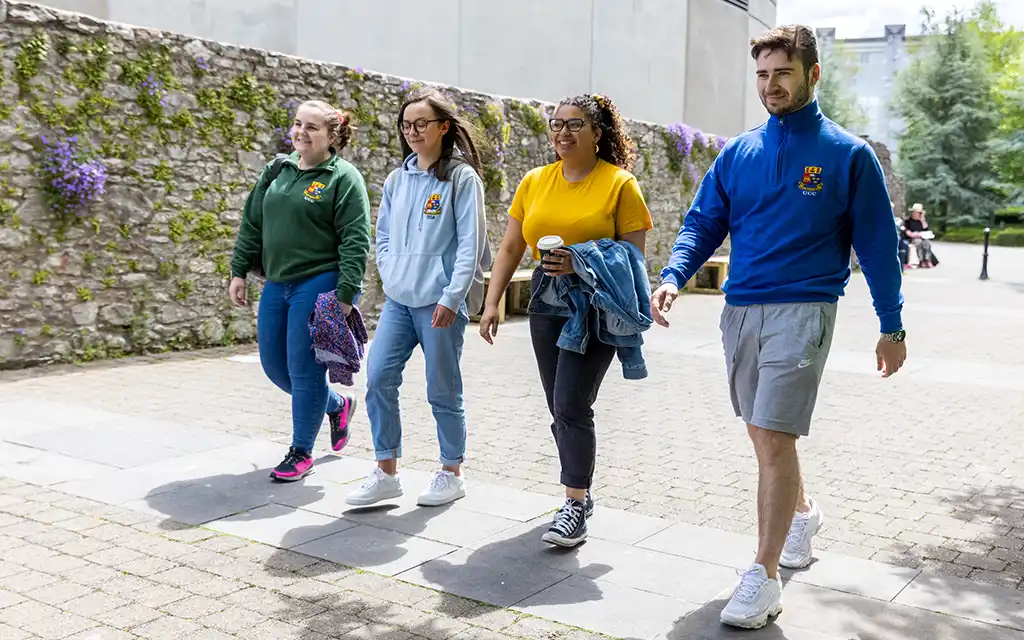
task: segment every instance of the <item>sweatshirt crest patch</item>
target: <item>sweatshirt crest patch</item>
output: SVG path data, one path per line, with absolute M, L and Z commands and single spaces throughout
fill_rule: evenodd
M 441 210 L 441 194 L 435 193 L 430 195 L 425 204 L 423 210 L 423 214 L 432 217 L 438 215 Z
M 817 166 L 806 166 L 801 181 L 797 184 L 798 188 L 804 191 L 815 192 L 821 191 L 824 188 L 821 179 L 822 168 Z
M 313 181 L 306 189 L 304 193 L 304 198 L 310 202 L 316 202 L 322 200 L 323 191 L 327 186 L 321 182 Z

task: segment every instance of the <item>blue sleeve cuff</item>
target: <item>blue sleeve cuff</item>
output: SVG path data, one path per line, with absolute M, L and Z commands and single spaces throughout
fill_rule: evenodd
M 662 284 L 666 284 L 666 283 L 674 285 L 677 289 L 681 289 L 682 285 L 679 283 L 679 279 L 677 274 L 673 271 L 666 269 L 661 273 Z
M 883 315 L 879 317 L 880 323 L 880 329 L 881 333 L 892 333 L 903 329 L 901 314 L 898 312 Z

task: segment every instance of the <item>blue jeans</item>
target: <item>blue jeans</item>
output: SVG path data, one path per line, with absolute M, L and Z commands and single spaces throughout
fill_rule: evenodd
M 435 418 L 442 466 L 459 465 L 464 460 L 466 441 L 466 424 L 463 406 L 463 389 L 460 365 L 465 330 L 469 320 L 465 304 L 461 306 L 454 321 L 449 327 L 441 329 L 430 327 L 435 305 L 413 308 L 402 305 L 389 298 L 385 301 L 367 357 L 367 385 L 366 404 L 377 461 L 401 457 L 402 429 L 399 406 L 399 392 L 405 366 L 417 345 L 421 346 L 425 357 L 427 398 Z
M 308 453 L 312 452 L 319 429 L 326 413 L 335 413 L 341 410 L 341 400 L 338 394 L 328 388 L 325 367 L 317 363 L 314 357 L 308 322 L 319 294 L 336 290 L 338 273 L 330 271 L 300 281 L 285 283 L 266 282 L 259 303 L 257 332 L 260 360 L 267 377 L 276 385 L 291 396 L 293 429 L 292 446 Z

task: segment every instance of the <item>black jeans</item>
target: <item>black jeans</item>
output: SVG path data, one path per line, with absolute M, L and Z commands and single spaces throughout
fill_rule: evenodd
M 573 489 L 590 489 L 593 477 L 596 455 L 596 439 L 593 406 L 602 381 L 615 355 L 615 348 L 599 341 L 593 335 L 585 353 L 581 354 L 561 349 L 556 344 L 567 318 L 542 314 L 529 314 L 531 338 L 547 403 L 553 419 L 551 429 L 558 449 L 561 466 L 560 484 Z M 532 282 L 534 291 L 538 284 L 538 277 L 536 273 Z

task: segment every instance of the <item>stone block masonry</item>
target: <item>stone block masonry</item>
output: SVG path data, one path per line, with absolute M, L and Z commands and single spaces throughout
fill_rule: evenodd
M 0 0 L 0 369 L 247 342 L 255 338 L 255 305 L 241 310 L 230 305 L 226 293 L 230 258 L 242 206 L 263 165 L 277 152 L 288 150 L 288 131 L 295 106 L 305 99 L 322 98 L 350 112 L 358 123 L 357 134 L 343 155 L 362 171 L 375 208 L 387 173 L 401 163 L 396 114 L 403 97 L 420 83 L 348 67 L 114 23 L 26 3 Z M 441 87 L 476 126 L 483 141 L 489 236 L 495 250 L 504 230 L 507 207 L 518 183 L 528 170 L 553 160 L 545 123 L 555 105 Z M 696 186 L 725 141 L 680 124 L 667 127 L 634 121 L 628 123 L 638 147 L 637 174 L 656 225 L 648 240 L 649 268 L 655 276 L 667 262 L 671 246 Z M 369 264 L 361 307 L 372 323 L 383 298 L 375 268 Z M 251 281 L 249 300 L 257 301 L 262 282 Z
M 254 339 L 255 310 L 230 307 L 226 294 L 229 262 L 242 205 L 262 166 L 278 151 L 287 150 L 287 135 L 294 106 L 305 99 L 322 98 L 351 112 L 359 128 L 344 156 L 362 171 L 375 207 L 385 176 L 401 162 L 395 116 L 402 97 L 418 83 L 357 69 L 101 21 L 25 3 L 0 1 L 0 117 L 0 369 L 58 361 L 83 361 L 129 354 L 227 344 Z M 444 89 L 477 126 L 485 143 L 488 222 L 492 247 L 496 248 L 504 229 L 507 206 L 522 175 L 552 159 L 545 122 L 553 106 L 448 88 Z M 630 122 L 639 150 L 637 174 L 655 217 L 655 230 L 648 242 L 652 275 L 663 267 L 696 182 L 713 160 L 721 142 L 690 129 Z M 383 298 L 373 264 L 367 271 L 363 307 L 372 319 Z M 91 190 L 82 175 L 101 174 L 102 193 Z M 256 301 L 261 282 L 250 282 L 250 298 Z

